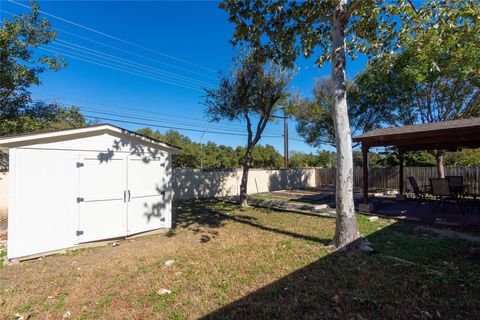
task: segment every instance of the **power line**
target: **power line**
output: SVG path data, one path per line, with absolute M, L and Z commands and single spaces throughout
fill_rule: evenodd
M 201 128 L 212 128 L 227 131 L 233 132 L 237 132 L 240 130 L 235 128 L 229 127 L 224 127 L 216 125 L 212 125 L 211 123 L 205 124 L 192 123 L 179 121 L 174 121 L 166 119 L 155 118 L 149 117 L 148 118 L 144 117 L 139 117 L 139 116 L 126 113 L 121 113 L 117 112 L 113 113 L 111 112 L 107 112 L 95 108 L 78 105 L 72 105 L 64 103 L 56 103 L 65 107 L 70 107 L 70 108 L 74 106 L 79 108 L 82 110 L 96 114 L 112 116 L 116 116 L 127 119 L 140 120 L 144 120 L 167 121 L 171 123 L 190 127 Z M 45 102 L 49 100 L 44 99 L 35 99 L 34 101 L 41 102 Z
M 134 75 L 144 77 L 149 79 L 158 81 L 198 91 L 205 92 L 198 87 L 193 85 L 187 84 L 182 83 L 174 80 L 168 80 L 156 77 L 146 72 L 139 70 L 133 70 L 123 66 L 112 65 L 112 63 L 108 62 L 95 58 L 87 56 L 77 53 L 66 50 L 53 47 L 54 50 L 49 49 L 44 47 L 39 47 L 38 49 L 65 56 L 78 60 L 109 68 L 115 70 L 125 72 Z
M 159 125 L 154 123 L 150 123 L 133 121 L 112 118 L 98 117 L 94 115 L 88 115 L 88 114 L 84 117 L 91 119 L 95 119 L 108 121 L 112 121 L 124 123 L 133 124 L 152 127 L 157 128 L 163 128 L 177 130 L 181 131 L 202 132 L 213 134 L 227 135 L 236 136 L 241 136 L 246 137 L 246 134 L 234 133 L 216 131 L 196 129 L 184 128 L 180 127 L 170 126 Z M 283 136 L 277 136 L 265 135 L 261 137 L 268 138 L 283 138 Z
M 134 75 L 144 77 L 149 79 L 174 85 L 201 92 L 205 92 L 197 87 L 180 84 L 170 81 L 158 78 L 143 74 L 139 74 L 138 71 L 136 72 L 109 65 L 102 63 L 94 62 L 88 59 L 82 58 L 80 54 L 75 54 L 76 56 L 69 54 L 63 53 L 59 50 L 56 51 L 48 49 L 44 47 L 39 47 L 38 49 L 50 52 L 57 54 L 61 54 L 65 56 L 71 57 L 71 58 L 86 62 L 101 66 L 115 70 L 125 72 Z M 94 59 L 97 60 L 99 59 Z
M 305 143 L 305 140 L 302 139 L 289 137 L 289 140 L 293 140 L 303 142 Z
M 143 69 L 152 68 L 159 70 L 155 73 L 164 73 L 173 74 L 169 77 L 189 78 L 187 79 L 180 79 L 183 81 L 193 82 L 188 84 L 181 83 L 176 79 L 171 79 L 169 81 L 146 75 L 145 76 L 146 72 L 139 70 L 125 70 L 121 69 L 117 66 L 106 65 L 107 62 L 91 57 L 87 56 L 74 52 L 69 51 L 62 48 L 62 50 L 66 51 L 67 53 L 62 53 L 63 55 L 71 57 L 71 58 L 105 67 L 115 70 L 120 71 L 158 81 L 191 89 L 202 92 L 201 88 L 193 87 L 192 84 L 198 85 L 197 83 L 193 83 L 195 81 L 205 83 L 207 82 L 187 77 L 166 71 L 153 67 L 145 66 L 147 67 L 142 67 Z M 126 59 L 125 59 L 111 55 L 102 52 L 103 54 L 111 56 L 117 59 L 128 61 L 128 62 L 119 61 L 120 63 L 129 64 L 139 64 Z M 43 47 L 39 47 L 39 49 L 54 53 L 60 53 L 60 48 L 52 47 L 58 51 L 53 51 L 49 49 Z M 85 52 L 91 55 L 100 56 L 89 52 L 75 48 L 70 48 L 72 49 Z M 4 12 L 10 15 L 15 16 L 15 14 L 4 10 L 0 10 L 0 12 Z M 102 57 L 102 58 L 114 61 L 119 62 L 111 58 L 106 57 Z M 56 44 L 61 46 L 68 47 L 68 46 L 56 43 Z M 98 62 L 93 62 L 87 59 L 93 59 Z M 89 48 L 83 47 L 89 50 L 99 52 Z M 76 55 L 76 56 L 69 55 L 68 53 Z M 175 83 L 171 81 L 177 81 Z M 68 43 L 70 42 L 64 41 Z M 137 74 L 140 72 L 141 74 Z
M 118 116 L 114 114 L 110 114 L 116 116 L 116 118 L 112 118 L 102 117 L 96 116 L 94 113 L 101 113 L 99 112 L 94 112 L 90 114 L 82 113 L 87 118 L 92 119 L 96 119 L 110 121 L 115 121 L 125 123 L 133 124 L 142 125 L 159 128 L 165 128 L 169 129 L 196 132 L 202 132 L 216 134 L 220 134 L 238 136 L 247 136 L 247 134 L 243 134 L 235 132 L 231 132 L 208 130 L 196 129 L 180 127 L 160 125 L 156 123 L 146 122 L 132 121 L 129 119 L 138 120 L 151 120 L 144 118 L 138 117 L 122 116 Z M 283 138 L 283 135 L 262 135 L 262 137 L 267 138 Z M 61 104 L 62 106 L 67 107 L 76 107 L 73 105 L 65 104 Z M 38 99 L 35 101 L 44 101 Z
M 112 107 L 129 111 L 137 112 L 135 114 L 131 113 L 122 113 L 128 115 L 132 115 L 136 116 L 138 112 L 146 114 L 160 115 L 169 118 L 174 118 L 192 120 L 196 121 L 198 123 L 187 122 L 191 125 L 198 126 L 214 126 L 217 128 L 225 128 L 228 130 L 234 129 L 239 130 L 243 130 L 246 128 L 242 126 L 229 125 L 227 126 L 222 126 L 214 124 L 208 121 L 200 121 L 199 118 L 189 117 L 181 115 L 176 114 L 172 114 L 155 111 L 148 110 L 136 108 L 114 104 L 101 103 L 89 100 L 75 98 L 63 97 L 63 99 L 74 101 L 78 101 L 99 106 L 103 106 Z M 104 109 L 100 109 L 89 106 L 88 107 L 76 104 L 74 105 L 80 108 L 88 108 L 93 110 L 97 110 L 104 111 Z M 265 132 L 269 132 L 273 134 L 280 134 L 280 132 L 274 129 L 268 129 L 268 128 L 263 131 Z M 157 117 L 155 118 L 159 120 L 172 121 L 169 119 L 161 119 Z M 146 119 L 153 119 L 150 116 Z M 62 103 L 65 105 L 69 105 L 70 104 Z M 37 100 L 42 101 L 41 98 Z M 116 109 L 114 111 L 118 113 Z M 198 122 L 204 122 L 199 124 Z
M 186 81 L 194 84 L 215 87 L 215 85 L 210 83 L 185 76 L 180 75 L 154 67 L 143 64 L 103 52 L 79 45 L 66 41 L 58 39 L 54 43 L 55 45 L 81 52 L 91 55 L 96 56 L 101 58 L 125 64 L 135 68 L 139 68 L 168 77 L 174 78 L 176 80 Z
M 183 128 L 170 126 L 166 126 L 154 125 L 150 123 L 136 122 L 133 124 L 138 124 L 155 127 L 163 128 L 167 128 L 171 129 L 188 131 L 221 134 L 239 136 L 248 136 L 245 134 L 236 133 L 239 131 L 235 129 L 235 132 L 217 131 L 212 131 L 207 129 L 201 130 L 203 129 L 197 129 Z M 102 114 L 120 117 L 120 120 L 116 119 L 100 117 L 93 115 L 84 114 L 85 117 L 90 118 L 95 118 L 103 120 L 124 122 L 127 123 L 134 123 L 129 120 L 125 120 L 123 119 L 142 120 L 150 120 L 148 119 L 139 117 L 129 116 L 119 116 L 115 114 L 110 113 L 100 112 L 93 111 L 93 113 Z M 262 138 L 284 138 L 284 135 L 274 135 L 262 134 Z M 288 137 L 290 138 L 288 139 L 304 142 L 304 140 L 295 138 Z M 188 126 L 188 124 L 182 124 Z M 227 131 L 232 131 L 231 129 Z M 196 126 L 197 128 L 200 126 Z
M 103 55 L 108 56 L 104 58 L 110 57 L 113 59 L 122 61 L 122 63 L 129 64 L 148 70 L 154 70 L 151 72 L 155 72 L 170 77 L 178 78 L 183 80 L 214 87 L 216 86 L 214 84 L 176 73 L 157 68 L 152 66 L 137 62 L 107 53 L 103 51 L 94 50 L 94 49 L 76 44 L 68 41 L 58 39 L 54 41 L 56 46 L 57 45 L 75 50 L 89 54 L 101 57 Z M 99 54 L 90 53 L 92 52 L 98 53 Z M 60 41 L 62 43 L 56 43 Z
M 63 97 L 65 99 L 73 101 L 79 101 L 87 103 L 96 105 L 101 106 L 113 107 L 122 109 L 145 113 L 163 115 L 169 117 L 176 117 L 193 120 L 199 120 L 198 118 L 190 117 L 185 116 L 159 112 L 155 111 L 151 111 L 137 108 L 133 108 L 128 106 L 122 106 L 114 104 L 106 103 L 102 103 L 89 100 L 81 99 L 77 98 Z
M 52 29 L 93 43 L 109 48 L 128 54 L 134 56 L 167 66 L 173 68 L 174 68 L 190 73 L 206 78 L 212 79 L 214 80 L 218 80 L 218 78 L 207 74 L 198 72 L 169 63 L 143 55 L 127 50 L 98 41 L 76 34 L 57 27 L 52 27 Z M 8 14 L 12 16 L 16 16 L 16 14 L 0 9 L 0 11 Z M 62 41 L 67 43 L 74 44 L 67 41 L 56 39 L 58 41 Z
M 73 54 L 83 58 L 85 62 L 96 61 L 105 64 L 114 64 L 114 67 L 118 68 L 122 68 L 133 72 L 140 73 L 155 77 L 158 79 L 162 79 L 163 78 L 158 78 L 159 76 L 149 70 L 145 71 L 139 68 L 129 63 L 124 62 L 113 59 L 108 57 L 104 57 L 98 58 L 90 56 L 88 54 L 98 56 L 98 55 L 86 52 L 88 55 L 76 52 L 80 50 L 74 48 L 72 49 L 77 51 L 72 51 L 67 49 L 55 47 L 62 44 L 53 43 L 55 44 L 49 44 L 49 48 L 56 50 L 60 54 L 64 55 Z M 204 88 L 201 85 L 196 83 L 189 83 L 192 81 L 188 81 L 181 79 L 167 79 L 168 81 L 187 86 L 194 87 L 198 89 Z M 45 46 L 39 48 L 46 50 Z
M 43 14 L 53 18 L 75 26 L 89 31 L 126 44 L 145 50 L 152 52 L 176 61 L 191 65 L 211 72 L 217 72 L 214 69 L 197 64 L 174 56 L 137 44 L 103 32 L 97 30 L 80 24 L 58 16 L 49 13 L 41 10 L 38 11 Z M 8 1 L 17 5 L 25 8 L 30 9 L 30 7 L 12 0 L 8 0 Z
M 141 120 L 146 120 L 165 121 L 165 119 L 152 118 L 148 118 L 129 115 L 124 113 L 114 113 L 102 111 L 97 110 L 92 108 L 79 106 L 80 110 L 84 110 L 87 112 L 92 112 L 96 114 L 112 116 L 117 116 L 128 119 Z M 202 124 L 194 124 L 186 122 L 168 120 L 169 123 L 188 126 L 198 128 L 211 128 L 220 129 L 228 131 L 238 132 L 238 129 L 218 126 L 214 125 Z
M 219 79 L 217 77 L 211 76 L 204 73 L 197 72 L 189 69 L 185 68 L 149 57 L 127 50 L 103 43 L 74 33 L 61 29 L 57 27 L 53 27 L 53 29 L 72 36 L 103 46 L 109 48 L 120 51 L 124 53 L 128 54 L 148 60 L 157 63 L 181 70 L 187 72 L 215 80 Z
M 129 69 L 123 66 L 119 67 L 104 64 L 104 61 L 90 57 L 86 59 L 79 58 L 78 56 L 86 58 L 83 55 L 63 49 L 61 49 L 77 56 L 66 55 L 79 60 L 127 73 L 182 87 L 199 91 L 198 88 L 183 84 L 178 82 L 183 81 L 187 81 L 194 84 L 202 82 L 207 83 L 203 81 L 187 77 L 146 65 L 138 63 L 99 51 L 59 39 L 58 41 L 73 45 L 77 48 L 72 47 L 67 45 L 57 44 L 58 45 L 99 57 L 116 62 L 121 59 L 126 62 L 119 62 L 129 65 L 137 65 L 145 70 L 157 69 L 157 73 L 169 74 L 173 79 L 165 80 L 149 76 L 147 72 Z M 59 20 L 101 35 L 142 49 L 156 53 L 177 61 L 199 67 L 203 69 L 215 72 L 215 70 L 172 56 L 163 53 L 131 42 L 102 32 L 79 24 L 43 11 L 39 10 L 39 12 Z M 71 33 L 67 31 L 63 32 L 122 51 L 148 59 L 148 57 L 143 56 L 115 47 L 106 45 L 94 40 Z M 162 127 L 174 129 L 221 134 L 240 135 L 247 136 L 243 134 L 224 133 L 205 130 L 201 131 L 193 129 L 179 128 L 154 125 L 157 127 Z M 106 58 L 78 48 L 82 48 L 108 56 L 113 57 L 113 59 Z M 95 118 L 122 122 L 127 121 L 112 119 L 95 117 Z M 29 9 L 28 6 L 9 0 L 10 2 Z M 264 135 L 264 137 L 273 137 L 278 138 L 283 136 L 270 136 Z M 45 48 L 39 48 L 46 51 L 56 52 Z M 87 59 L 93 59 L 102 63 L 90 61 Z M 173 67 L 182 68 L 174 65 L 166 64 Z M 304 141 L 300 139 L 290 138 L 294 140 Z M 165 63 L 157 60 L 153 60 L 159 63 Z M 194 72 L 183 68 L 182 69 L 189 72 Z M 137 118 L 141 120 L 146 118 Z M 6 11 L 0 10 L 7 13 Z

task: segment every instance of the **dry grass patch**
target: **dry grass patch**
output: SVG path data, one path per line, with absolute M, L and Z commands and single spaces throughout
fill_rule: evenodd
M 180 203 L 175 206 L 174 213 L 177 224 L 173 232 L 124 241 L 117 248 L 111 246 L 82 250 L 65 255 L 53 256 L 0 269 L 0 313 L 5 319 L 13 318 L 16 313 L 30 316 L 35 319 L 60 318 L 68 311 L 73 319 L 194 319 L 203 317 L 224 319 L 261 318 L 377 318 L 444 317 L 479 318 L 478 308 L 480 295 L 478 245 L 463 241 L 439 238 L 418 230 L 413 226 L 385 220 L 369 222 L 363 217 L 359 217 L 362 232 L 381 253 L 411 260 L 418 264 L 413 267 L 387 259 L 383 255 L 332 253 L 328 245 L 334 233 L 335 220 L 308 215 L 255 208 L 241 209 L 235 205 L 218 202 L 197 201 Z M 171 290 L 170 295 L 160 295 L 156 292 L 163 288 Z M 165 266 L 165 260 L 176 260 L 173 266 Z M 440 274 L 430 274 L 432 267 Z

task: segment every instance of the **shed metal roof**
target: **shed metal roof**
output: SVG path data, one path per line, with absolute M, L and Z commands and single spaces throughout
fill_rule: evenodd
M 170 151 L 179 151 L 181 148 L 164 142 L 126 129 L 110 124 L 100 124 L 78 128 L 56 130 L 40 132 L 12 135 L 0 137 L 0 147 L 13 147 L 18 145 L 33 144 L 50 139 L 73 139 L 84 134 L 91 134 L 112 133 L 118 135 L 122 135 L 143 142 L 145 142 L 162 149 L 166 149 Z

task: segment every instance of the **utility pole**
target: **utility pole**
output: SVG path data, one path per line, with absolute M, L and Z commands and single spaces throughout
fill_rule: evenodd
M 284 167 L 287 168 L 288 168 L 289 164 L 289 156 L 288 137 L 288 124 L 286 112 L 286 108 L 284 106 L 283 108 L 283 112 L 284 112 L 283 116 L 284 122 Z
M 287 168 L 288 168 L 289 163 L 288 148 L 288 124 L 286 110 L 285 105 L 283 108 L 283 116 L 271 116 L 272 118 L 283 119 L 284 121 L 284 136 L 283 134 L 284 140 L 284 167 Z
M 202 141 L 204 135 L 206 130 L 204 130 L 201 135 L 200 137 L 200 141 L 201 155 L 201 160 L 200 158 L 201 164 L 200 164 L 201 166 L 201 170 L 203 171 L 204 154 L 203 149 L 203 145 L 201 141 Z

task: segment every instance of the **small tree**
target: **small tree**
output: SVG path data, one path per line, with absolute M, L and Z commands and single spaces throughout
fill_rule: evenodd
M 316 81 L 313 90 L 313 99 L 296 99 L 289 107 L 289 112 L 294 116 L 297 121 L 296 131 L 304 138 L 306 143 L 318 148 L 327 145 L 335 146 L 335 131 L 333 117 L 334 95 L 335 85 L 331 78 L 326 77 Z M 357 102 L 359 93 L 355 84 L 347 80 L 346 85 L 349 98 L 349 109 L 348 109 L 350 125 L 353 134 L 360 134 L 371 129 L 374 125 L 371 121 L 376 118 L 364 110 L 358 108 Z
M 11 20 L 3 19 L 0 31 L 0 135 L 28 132 L 58 127 L 58 123 L 63 122 L 66 127 L 70 122 L 73 126 L 86 124 L 77 109 L 68 110 L 60 108 L 57 104 L 32 103 L 30 91 L 31 86 L 40 84 L 39 75 L 47 69 L 56 71 L 65 66 L 65 62 L 59 57 L 45 55 L 35 58 L 33 49 L 43 45 L 47 45 L 56 38 L 56 34 L 50 27 L 48 20 L 39 18 L 39 8 L 33 0 L 32 1 L 31 13 L 15 16 Z M 53 122 L 57 125 L 52 126 Z
M 206 109 L 205 113 L 207 117 L 216 122 L 225 119 L 230 121 L 243 119 L 246 123 L 247 141 L 243 161 L 243 171 L 240 188 L 240 201 L 242 206 L 248 206 L 247 195 L 248 174 L 251 163 L 253 150 L 259 141 L 266 126 L 273 116 L 279 109 L 280 105 L 288 96 L 287 88 L 290 78 L 289 73 L 266 60 L 255 52 L 251 52 L 240 59 L 236 64 L 236 69 L 221 78 L 218 89 L 206 89 L 206 98 L 204 102 Z

